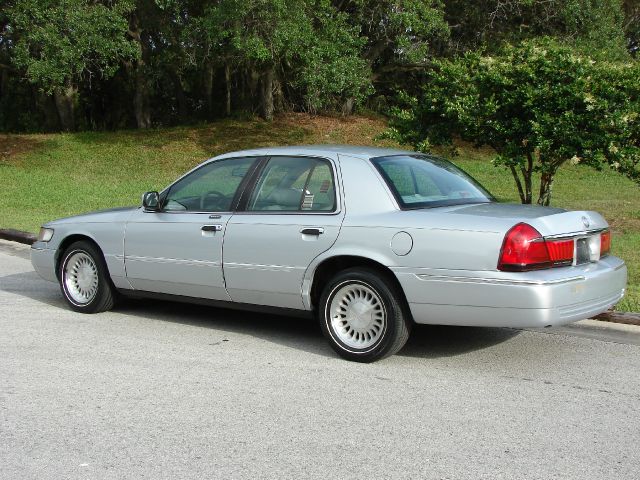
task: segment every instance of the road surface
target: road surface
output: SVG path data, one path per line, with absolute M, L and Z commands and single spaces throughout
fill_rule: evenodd
M 352 479 L 640 479 L 640 327 L 629 327 L 623 332 L 600 336 L 582 328 L 537 331 L 440 327 L 416 327 L 406 348 L 396 356 L 371 365 L 349 363 L 337 357 L 322 338 L 319 328 L 312 321 L 150 301 L 129 302 L 112 313 L 81 315 L 66 309 L 57 286 L 42 280 L 32 271 L 26 247 L 0 242 L 0 479 L 109 479 L 132 478 L 167 479 L 208 478 L 231 479 L 291 478 Z

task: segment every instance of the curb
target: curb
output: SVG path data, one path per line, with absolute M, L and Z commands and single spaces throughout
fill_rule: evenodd
M 605 322 L 609 322 L 621 324 L 633 325 L 640 326 L 640 313 L 607 311 L 596 316 L 594 319 Z
M 37 236 L 31 233 L 17 230 L 13 229 L 0 229 L 0 239 L 12 241 L 28 245 L 32 244 L 37 240 Z

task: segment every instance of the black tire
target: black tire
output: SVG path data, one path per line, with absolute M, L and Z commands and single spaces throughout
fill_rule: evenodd
M 397 353 L 405 344 L 409 336 L 412 323 L 408 314 L 402 294 L 395 285 L 385 274 L 372 269 L 359 267 L 345 270 L 335 275 L 328 283 L 322 293 L 318 307 L 318 316 L 322 331 L 332 348 L 342 357 L 349 360 L 366 363 L 375 361 Z M 347 319 L 354 313 L 348 314 L 346 308 L 364 308 L 360 305 L 345 306 L 345 300 L 351 302 L 352 291 L 356 293 L 365 301 L 373 301 L 363 321 L 358 313 L 356 322 L 365 322 L 359 326 Z M 359 341 L 355 337 L 347 338 L 350 334 L 358 337 L 362 336 L 363 347 L 359 348 L 352 343 Z M 353 303 L 361 300 L 353 296 Z M 332 303 L 337 310 L 332 313 Z M 339 312 L 341 307 L 345 313 L 334 313 Z M 373 320 L 377 314 L 377 320 Z
M 88 241 L 77 241 L 72 244 L 64 251 L 59 266 L 58 277 L 62 293 L 69 306 L 75 311 L 83 313 L 96 313 L 110 310 L 114 306 L 116 293 L 111 280 L 102 254 L 96 245 Z M 78 298 L 81 294 L 78 288 L 74 293 L 73 288 L 79 284 L 78 276 L 71 272 L 73 266 L 70 262 L 76 264 L 81 263 L 85 265 L 89 272 L 89 278 L 92 279 L 91 275 L 95 275 L 96 287 L 85 290 L 92 293 L 85 299 Z

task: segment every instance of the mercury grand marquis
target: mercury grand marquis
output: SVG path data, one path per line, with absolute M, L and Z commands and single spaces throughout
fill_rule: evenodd
M 141 207 L 111 209 L 45 223 L 30 251 L 33 265 L 42 278 L 59 283 L 67 303 L 75 312 L 94 313 L 109 310 L 121 296 L 153 297 L 316 316 L 332 349 L 349 360 L 368 362 L 396 353 L 405 344 L 413 323 L 498 327 L 547 327 L 584 319 L 607 310 L 624 296 L 627 272 L 624 262 L 610 254 L 611 237 L 607 221 L 596 212 L 498 203 L 480 184 L 447 160 L 410 151 L 348 146 L 300 146 L 249 150 L 221 155 L 199 165 L 163 190 L 144 193 Z

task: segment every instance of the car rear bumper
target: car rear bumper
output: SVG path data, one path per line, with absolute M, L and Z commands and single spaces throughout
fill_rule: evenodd
M 56 282 L 57 280 L 55 269 L 55 250 L 45 248 L 46 244 L 43 242 L 37 242 L 32 245 L 30 252 L 31 252 L 31 262 L 35 270 L 40 276 L 46 280 Z
M 407 298 L 411 312 L 416 323 L 472 326 L 512 327 L 540 327 L 564 324 L 591 317 L 607 310 L 623 297 L 626 285 L 627 270 L 623 261 L 616 257 L 608 256 L 596 263 L 579 266 L 521 273 L 492 271 L 492 272 L 452 271 L 425 269 L 394 269 Z

